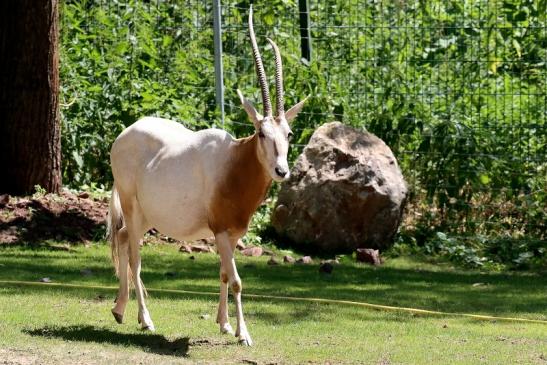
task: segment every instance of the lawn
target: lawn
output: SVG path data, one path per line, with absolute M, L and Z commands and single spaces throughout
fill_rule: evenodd
M 109 259 L 109 248 L 103 244 L 94 244 L 88 247 L 73 247 L 68 250 L 32 249 L 17 247 L 0 247 L 0 358 L 7 363 L 81 364 L 102 363 L 260 363 L 278 363 L 449 364 L 547 364 L 547 279 L 544 275 L 529 273 L 489 273 L 459 269 L 408 258 L 389 259 L 382 267 L 365 266 L 345 257 L 330 275 L 319 273 L 317 264 L 267 266 L 268 257 L 250 258 L 237 255 L 238 268 L 243 281 L 244 312 L 254 344 L 252 348 L 240 347 L 234 337 L 220 334 L 215 322 L 218 286 L 218 257 L 213 254 L 196 254 L 194 261 L 171 245 L 143 246 L 143 280 L 149 291 L 148 306 L 157 329 L 155 333 L 139 331 L 136 303 L 133 299 L 127 309 L 124 325 L 115 324 L 110 312 L 117 284 Z M 499 320 L 478 320 L 456 315 L 425 315 L 396 310 L 376 310 L 356 305 L 254 297 L 245 294 L 334 299 L 456 313 L 468 313 L 546 321 L 542 323 Z M 51 284 L 37 282 L 44 277 L 50 278 Z

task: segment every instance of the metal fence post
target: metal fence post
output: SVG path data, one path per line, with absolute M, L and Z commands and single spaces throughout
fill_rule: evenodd
M 299 20 L 300 26 L 301 46 L 301 50 L 302 58 L 308 60 L 306 61 L 311 62 L 311 54 L 312 50 L 311 43 L 310 24 L 309 7 L 308 0 L 299 0 Z
M 213 17 L 214 39 L 214 57 L 215 73 L 216 101 L 221 113 L 221 123 L 224 128 L 224 119 L 225 115 L 224 108 L 224 91 L 223 76 L 222 53 L 222 39 L 221 16 L 221 5 L 220 0 L 213 0 Z

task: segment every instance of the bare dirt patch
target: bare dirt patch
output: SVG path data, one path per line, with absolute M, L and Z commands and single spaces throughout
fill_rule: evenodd
M 0 196 L 0 244 L 40 244 L 47 240 L 66 241 L 73 243 L 85 243 L 91 240 L 97 239 L 104 235 L 105 223 L 108 210 L 108 202 L 107 198 L 95 199 L 90 197 L 88 193 L 81 193 L 77 195 L 64 190 L 60 195 L 54 194 L 36 195 L 28 197 L 10 197 L 6 195 Z
M 34 354 L 28 350 L 6 349 L 0 349 L 0 364 L 21 365 L 29 365 L 38 363 L 38 356 Z

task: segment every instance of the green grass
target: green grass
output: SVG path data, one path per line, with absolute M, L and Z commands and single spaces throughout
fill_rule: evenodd
M 43 277 L 50 277 L 53 283 L 82 285 L 82 287 L 61 287 L 45 284 L 29 285 L 0 283 L 0 358 L 17 363 L 208 363 L 310 363 L 421 364 L 511 364 L 518 363 L 545 364 L 547 360 L 547 324 L 500 321 L 481 321 L 455 316 L 416 315 L 411 313 L 378 311 L 350 305 L 267 299 L 245 297 L 245 293 L 339 299 L 442 311 L 547 320 L 547 278 L 533 273 L 490 273 L 467 271 L 400 258 L 389 260 L 381 267 L 363 266 L 346 259 L 329 275 L 319 274 L 317 265 L 305 266 L 287 265 L 267 266 L 267 257 L 255 258 L 237 257 L 238 269 L 243 281 L 245 315 L 255 346 L 248 348 L 237 346 L 235 337 L 219 335 L 216 320 L 217 295 L 161 292 L 152 289 L 178 289 L 203 293 L 218 292 L 218 258 L 212 254 L 197 254 L 194 261 L 171 245 L 143 247 L 143 280 L 151 292 L 147 302 L 157 329 L 155 333 L 141 332 L 137 324 L 137 307 L 133 299 L 127 307 L 124 325 L 117 325 L 109 313 L 116 291 L 109 289 L 88 288 L 83 286 L 116 286 L 106 245 L 97 244 L 88 248 L 78 247 L 68 251 L 34 250 L 18 247 L 0 248 L 0 281 L 15 280 L 35 282 Z M 81 269 L 91 269 L 93 276 L 82 276 Z

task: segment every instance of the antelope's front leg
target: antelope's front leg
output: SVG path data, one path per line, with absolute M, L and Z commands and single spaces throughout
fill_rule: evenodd
M 239 340 L 239 344 L 250 346 L 252 345 L 252 340 L 249 334 L 244 320 L 241 299 L 242 283 L 237 271 L 234 258 L 233 257 L 233 248 L 238 240 L 236 239 L 230 238 L 226 232 L 224 232 L 215 236 L 221 260 L 222 268 L 224 269 L 228 279 L 228 283 L 232 290 L 236 308 L 237 320 L 237 327 L 235 335 Z

